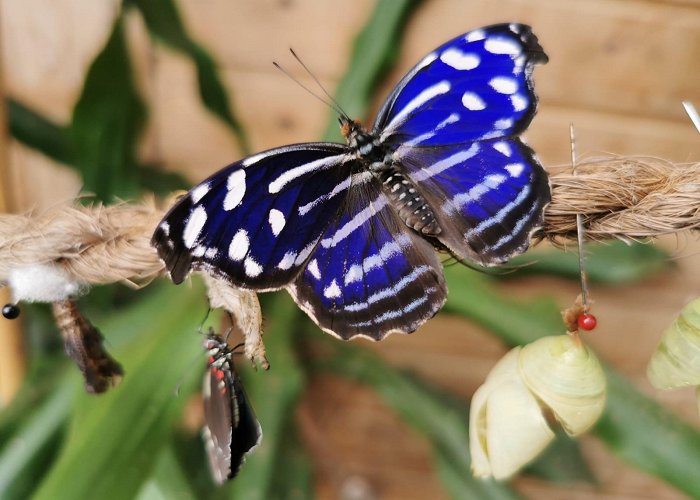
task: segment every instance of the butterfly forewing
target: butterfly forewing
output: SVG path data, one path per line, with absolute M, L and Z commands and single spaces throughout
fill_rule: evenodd
M 442 45 L 419 62 L 394 89 L 377 117 L 373 130 L 387 144 L 409 144 L 426 146 L 463 143 L 485 139 L 505 137 L 520 133 L 528 126 L 536 110 L 536 98 L 531 77 L 533 63 L 547 62 L 547 57 L 530 28 L 520 24 L 502 24 L 471 31 Z
M 297 303 L 311 315 L 321 328 L 343 338 L 363 336 L 378 340 L 392 332 L 410 333 L 432 316 L 442 307 L 446 297 L 446 289 L 441 265 L 431 245 L 408 228 L 397 215 L 377 181 L 370 177 L 368 181 L 352 187 L 344 214 L 326 229 L 304 272 L 299 276 L 290 290 Z
M 504 262 L 528 247 L 532 230 L 541 223 L 544 207 L 550 201 L 548 178 L 529 148 L 518 138 L 474 142 L 466 148 L 460 145 L 424 148 L 401 147 L 395 154 L 396 159 L 421 189 L 422 194 L 433 208 L 442 230 L 437 237 L 451 252 L 461 258 L 485 265 L 491 265 Z
M 204 400 L 205 425 L 203 432 L 211 472 L 216 482 L 220 484 L 236 475 L 245 458 L 262 439 L 262 431 L 233 366 L 232 353 L 222 338 L 211 333 L 204 343 L 210 357 L 208 370 L 205 375 L 203 395 Z
M 349 184 L 350 169 L 346 146 L 330 143 L 311 143 L 290 146 L 254 155 L 221 170 L 194 188 L 170 210 L 154 233 L 153 242 L 176 284 L 181 282 L 192 269 L 206 271 L 223 277 L 242 287 L 261 289 L 277 289 L 289 283 L 302 268 L 324 230 L 341 207 Z

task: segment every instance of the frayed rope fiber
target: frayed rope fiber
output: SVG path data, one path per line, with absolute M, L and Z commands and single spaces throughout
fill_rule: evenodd
M 700 227 L 700 163 L 676 164 L 661 159 L 616 157 L 580 162 L 574 175 L 570 168 L 550 169 L 552 188 L 552 201 L 546 210 L 544 227 L 534 237 L 550 239 L 556 243 L 576 237 L 576 213 L 582 214 L 588 240 L 600 241 L 612 239 L 641 240 Z M 0 215 L 0 281 L 6 282 L 11 269 L 37 263 L 57 263 L 76 281 L 85 284 L 100 284 L 122 282 L 135 286 L 143 285 L 164 272 L 164 267 L 150 243 L 151 235 L 167 209 L 176 199 L 175 194 L 161 206 L 152 201 L 135 204 L 122 203 L 109 206 L 59 206 L 40 214 Z

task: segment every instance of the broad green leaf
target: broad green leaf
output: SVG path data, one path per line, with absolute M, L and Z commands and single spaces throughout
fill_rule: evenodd
M 288 419 L 288 429 L 281 431 L 284 437 L 281 441 L 278 456 L 278 475 L 272 485 L 269 498 L 276 498 L 290 500 L 315 499 L 313 479 L 313 464 L 302 444 L 297 433 L 295 419 Z
M 75 163 L 82 175 L 85 190 L 93 193 L 102 201 L 112 201 L 114 196 L 126 199 L 132 198 L 139 192 L 139 173 L 136 167 L 136 154 L 138 139 L 146 118 L 146 110 L 134 86 L 131 66 L 123 30 L 123 20 L 120 14 L 114 24 L 113 30 L 105 46 L 92 63 L 88 71 L 80 97 L 74 109 L 71 127 L 75 149 Z
M 663 407 L 638 391 L 630 382 L 609 367 L 606 371 L 609 395 L 605 412 L 593 431 L 619 458 L 649 473 L 666 481 L 693 498 L 700 498 L 700 431 L 682 421 Z M 689 392 L 688 397 L 694 397 Z
M 75 156 L 71 133 L 69 128 L 55 123 L 38 113 L 18 102 L 7 98 L 9 118 L 10 131 L 15 139 L 47 156 L 52 159 L 70 166 L 74 166 Z M 159 195 L 166 195 L 176 190 L 189 189 L 189 183 L 180 174 L 165 171 L 154 165 L 148 165 L 137 163 L 134 168 L 138 172 L 141 188 Z
M 629 245 L 619 240 L 603 244 L 587 245 L 585 263 L 587 274 L 590 281 L 609 284 L 622 284 L 642 279 L 672 267 L 674 263 L 666 252 L 650 244 L 633 243 Z M 567 251 L 559 250 L 531 251 L 510 261 L 508 266 L 517 268 L 516 272 L 508 273 L 493 273 L 502 278 L 510 278 L 533 274 L 552 274 L 578 280 L 580 276 L 578 254 L 574 249 Z
M 14 138 L 26 145 L 61 163 L 72 164 L 74 160 L 74 150 L 69 131 L 65 126 L 54 123 L 18 101 L 10 98 L 6 99 L 10 132 Z
M 74 396 L 77 373 L 73 373 L 66 377 L 60 371 L 57 375 L 59 383 L 54 385 L 53 392 L 26 413 L 8 441 L 2 447 L 0 454 L 0 489 L 3 499 L 26 499 L 46 472 L 47 466 L 55 455 Z
M 204 105 L 227 124 L 236 135 L 243 152 L 248 152 L 249 148 L 244 130 L 239 121 L 232 112 L 228 94 L 218 75 L 215 62 L 208 53 L 188 35 L 181 20 L 175 4 L 172 0 L 127 0 L 127 4 L 131 4 L 140 11 L 150 32 L 170 47 L 192 58 L 197 70 L 200 96 Z
M 421 2 L 421 0 L 379 0 L 366 24 L 355 39 L 350 63 L 345 75 L 336 91 L 336 100 L 351 118 L 365 116 L 377 86 L 393 64 L 398 54 L 399 42 L 409 16 Z M 325 140 L 339 140 L 340 136 L 337 119 L 335 115 L 330 119 L 323 136 Z
M 186 474 L 183 470 L 171 446 L 165 446 L 162 450 L 157 460 L 151 479 L 146 482 L 136 498 L 138 500 L 196 500 L 198 497 L 188 484 Z
M 680 490 L 692 496 L 700 496 L 700 475 L 696 473 L 700 468 L 700 432 L 685 423 L 653 400 L 645 396 L 608 366 L 608 399 L 603 416 L 593 431 L 612 451 L 628 463 L 665 480 Z M 445 310 L 471 319 L 497 334 L 511 345 L 528 343 L 544 335 L 557 335 L 565 332 L 556 306 L 549 298 L 523 303 L 501 297 L 494 290 L 488 277 L 466 269 L 453 268 L 447 271 L 450 293 Z
M 132 340 L 113 350 L 113 355 L 124 365 L 125 377 L 121 385 L 98 397 L 83 393 L 82 388 L 74 387 L 79 392 L 65 446 L 34 497 L 39 499 L 73 498 L 132 499 L 153 472 L 153 467 L 160 450 L 172 439 L 172 431 L 188 395 L 194 388 L 194 376 L 200 372 L 192 369 L 192 363 L 201 352 L 201 339 L 197 332 L 202 319 L 199 311 L 206 311 L 201 285 L 193 289 L 171 286 L 147 297 L 132 310 L 116 316 L 114 321 L 100 325 L 106 339 L 118 339 L 125 329 L 124 339 Z

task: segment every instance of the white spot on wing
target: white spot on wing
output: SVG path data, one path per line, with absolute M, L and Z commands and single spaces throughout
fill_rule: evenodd
M 324 296 L 329 299 L 336 298 L 341 296 L 341 291 L 335 279 L 333 279 L 330 285 L 324 289 Z
M 505 129 L 512 127 L 513 123 L 513 119 L 508 118 L 505 118 L 497 120 L 494 123 L 494 128 L 502 130 Z
M 444 80 L 426 88 L 405 105 L 393 118 L 386 128 L 388 130 L 392 130 L 405 121 L 412 112 L 432 99 L 451 90 L 451 85 L 449 81 Z
M 193 203 L 196 204 L 209 192 L 210 186 L 208 182 L 201 184 L 193 189 L 190 193 L 191 198 Z
M 505 156 L 510 157 L 512 154 L 512 149 L 510 145 L 506 142 L 504 141 L 498 141 L 500 142 L 493 143 L 492 147 L 497 151 L 504 155 Z
M 170 231 L 170 227 L 168 222 L 167 221 L 163 221 L 159 226 L 163 232 L 166 236 L 169 236 Z
M 515 93 L 518 89 L 518 83 L 515 79 L 508 77 L 498 76 L 493 78 L 489 81 L 489 85 L 498 93 L 510 95 Z
M 473 157 L 478 153 L 480 146 L 476 143 L 472 143 L 468 150 L 462 150 L 450 156 L 432 164 L 429 168 L 423 168 L 412 175 L 412 179 L 416 182 L 421 182 L 438 174 Z
M 514 111 L 518 112 L 522 111 L 526 109 L 528 105 L 528 101 L 524 95 L 516 93 L 512 95 L 511 94 L 510 99 L 514 109 Z
M 251 257 L 247 257 L 244 262 L 245 274 L 250 277 L 254 278 L 260 275 L 263 270 L 262 266 L 258 263 Z
M 312 259 L 309 263 L 307 267 L 308 270 L 312 276 L 318 280 L 321 278 L 320 269 L 319 271 L 317 259 Z
M 293 265 L 295 261 L 297 255 L 294 251 L 289 251 L 285 253 L 282 259 L 277 266 L 280 270 L 286 270 L 290 269 Z
M 482 29 L 478 29 L 470 32 L 466 34 L 465 39 L 468 42 L 473 42 L 483 40 L 486 36 L 486 32 Z
M 276 153 L 268 151 L 256 154 L 255 154 L 246 158 L 241 161 L 241 164 L 244 168 L 254 164 L 268 156 Z
M 311 254 L 314 250 L 318 241 L 318 239 L 311 242 L 304 247 L 298 255 L 295 260 L 295 265 L 299 265 L 305 261 Z
M 485 50 L 493 54 L 504 54 L 512 56 L 520 54 L 522 49 L 520 45 L 512 39 L 504 37 L 495 36 L 487 39 L 484 44 Z
M 473 92 L 465 92 L 462 97 L 462 104 L 468 109 L 472 111 L 477 111 L 482 110 L 486 108 L 486 104 L 480 96 Z
M 338 243 L 350 235 L 350 234 L 363 225 L 372 217 L 376 215 L 387 204 L 387 200 L 385 196 L 380 196 L 368 204 L 368 206 L 359 212 L 349 221 L 340 228 L 330 237 L 322 240 L 321 243 L 324 248 L 334 247 Z
M 440 130 L 446 126 L 452 123 L 458 122 L 461 116 L 457 113 L 451 113 L 448 117 L 437 125 L 433 130 L 417 136 L 410 140 L 405 142 L 403 146 L 414 146 L 420 144 L 425 141 L 431 138 Z M 405 197 L 405 192 L 401 194 Z
M 364 274 L 374 269 L 382 266 L 395 256 L 400 254 L 403 248 L 407 248 L 411 245 L 411 241 L 410 237 L 404 234 L 393 240 L 386 242 L 381 248 L 378 254 L 374 254 L 364 258 L 361 264 L 354 264 L 348 269 L 343 282 L 347 285 L 360 280 Z
M 480 59 L 477 54 L 469 53 L 465 53 L 454 47 L 451 47 L 444 51 L 440 56 L 440 60 L 447 65 L 458 70 L 470 70 L 476 68 L 480 63 Z
M 432 267 L 425 265 L 415 267 L 413 271 L 401 279 L 393 285 L 387 287 L 380 290 L 369 296 L 366 302 L 359 302 L 348 305 L 344 307 L 344 310 L 352 312 L 367 309 L 369 305 L 377 302 L 385 298 L 398 295 L 398 292 L 415 281 L 417 277 L 431 270 Z
M 245 194 L 246 189 L 246 185 L 245 181 L 246 177 L 245 171 L 241 169 L 242 170 L 237 170 L 230 174 L 227 183 L 228 192 L 224 200 L 223 205 L 224 210 L 229 211 L 237 207 L 241 202 Z
M 522 173 L 524 169 L 524 165 L 521 163 L 512 163 L 514 164 L 509 164 L 505 166 L 505 168 L 509 173 L 512 177 L 517 177 Z
M 206 210 L 201 205 L 193 209 L 189 217 L 183 233 L 183 242 L 186 248 L 192 248 L 196 242 L 200 234 L 207 219 L 207 215 Z
M 491 190 L 496 189 L 507 179 L 504 175 L 496 174 L 491 174 L 493 175 L 486 176 L 482 182 L 473 186 L 470 190 L 465 193 L 461 193 L 457 194 L 451 199 L 451 203 L 446 203 L 442 205 L 443 210 L 449 213 L 454 212 L 456 207 L 457 211 L 469 203 L 478 201 L 482 196 Z
M 235 234 L 230 244 L 228 253 L 230 258 L 234 261 L 242 261 L 248 252 L 249 248 L 249 239 L 247 231 L 243 229 L 239 229 Z
M 269 213 L 268 220 L 273 233 L 276 236 L 278 236 L 284 227 L 286 223 L 284 215 L 280 210 L 275 209 L 271 209 Z
M 268 189 L 269 193 L 274 194 L 279 192 L 290 182 L 308 173 L 318 170 L 323 170 L 337 165 L 341 163 L 346 159 L 346 155 L 335 155 L 333 156 L 325 157 L 290 169 L 284 172 L 273 181 L 269 185 Z
M 479 233 L 492 226 L 503 221 L 507 214 L 518 206 L 530 193 L 530 186 L 526 184 L 515 199 L 506 205 L 493 216 L 483 221 L 478 225 L 468 231 L 465 235 L 467 239 L 474 234 Z M 512 233 L 507 236 L 511 237 Z

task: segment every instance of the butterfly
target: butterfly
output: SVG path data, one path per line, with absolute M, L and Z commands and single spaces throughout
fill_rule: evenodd
M 360 336 L 378 340 L 392 332 L 411 333 L 437 313 L 446 300 L 447 289 L 436 249 L 446 251 L 458 259 L 486 266 L 498 265 L 527 249 L 531 235 L 539 226 L 550 197 L 549 178 L 532 151 L 519 137 L 533 119 L 537 105 L 532 75 L 534 65 L 549 60 L 529 26 L 520 24 L 499 24 L 467 32 L 437 48 L 418 62 L 398 83 L 383 104 L 370 131 L 341 112 L 339 123 L 348 145 L 326 142 L 293 144 L 258 153 L 231 164 L 200 183 L 174 205 L 155 230 L 152 241 L 175 283 L 181 283 L 192 270 L 213 274 L 237 286 L 264 292 L 286 288 L 296 302 L 323 330 L 344 339 Z
M 205 340 L 204 347 L 208 355 L 208 370 L 205 376 L 203 389 L 205 424 L 203 435 L 211 472 L 216 482 L 220 484 L 236 476 L 246 456 L 260 444 L 262 437 L 261 427 L 246 396 L 242 385 L 233 366 L 233 353 L 224 339 L 210 331 Z

